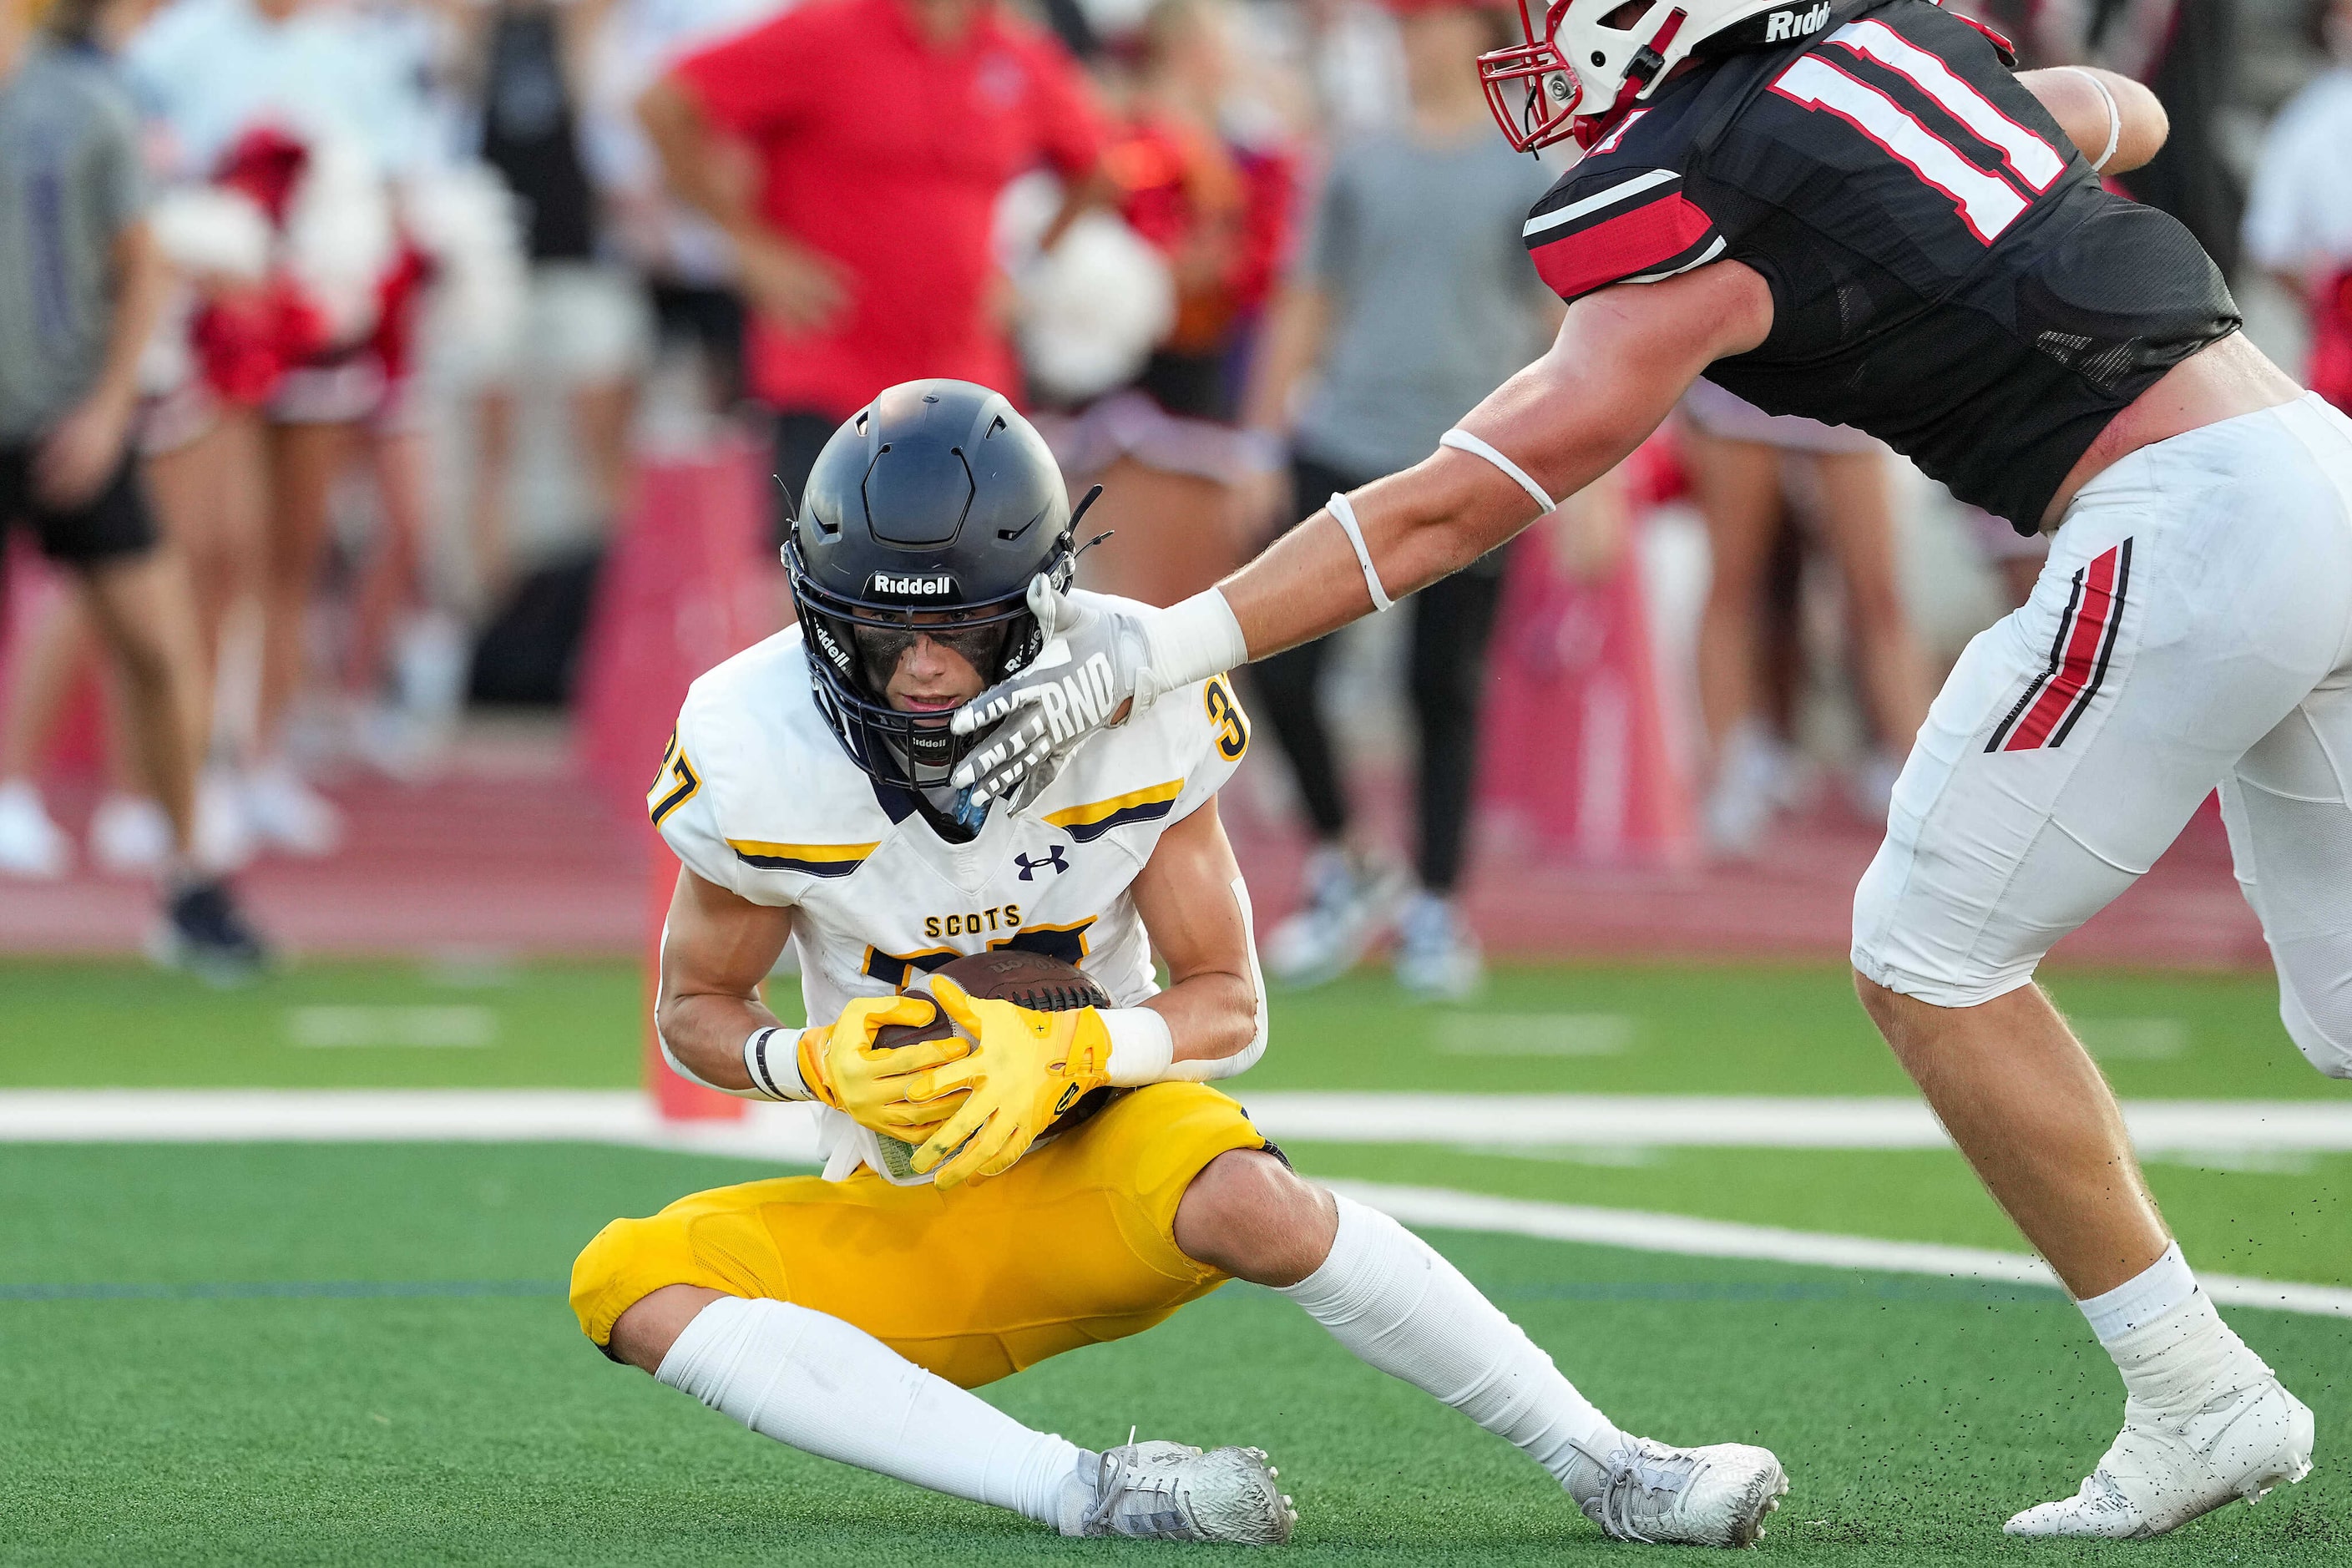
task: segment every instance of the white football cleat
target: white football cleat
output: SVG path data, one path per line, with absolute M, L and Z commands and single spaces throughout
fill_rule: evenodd
M 318 857 L 333 853 L 341 844 L 343 826 L 341 812 L 284 763 L 272 763 L 257 769 L 246 777 L 245 801 L 247 823 L 256 840 L 300 856 Z
M 1304 989 L 1328 983 L 1352 969 L 1388 930 L 1407 884 L 1397 868 L 1363 860 L 1341 849 L 1318 849 L 1306 869 L 1307 905 L 1276 924 L 1265 941 L 1262 955 L 1265 970 L 1279 984 Z
M 91 859 L 103 869 L 119 876 L 155 872 L 167 863 L 173 848 L 173 826 L 160 803 L 151 798 L 115 793 L 103 799 L 93 813 L 89 830 L 89 847 Z
M 1450 900 L 1423 890 L 1407 902 L 1398 921 L 1398 942 L 1392 963 L 1399 984 L 1421 1000 L 1435 1002 L 1461 1002 L 1475 996 L 1484 984 L 1485 969 L 1480 943 Z
M 1789 1489 L 1784 1470 L 1771 1451 L 1749 1445 L 1726 1444 L 1685 1449 L 1642 1437 L 1631 1437 L 1602 1466 L 1590 1461 L 1578 1465 L 1569 1489 L 1583 1512 L 1613 1539 L 1645 1543 L 1741 1548 L 1752 1546 L 1763 1533 L 1765 1520 Z
M 1285 1543 L 1295 1531 L 1297 1515 L 1290 1498 L 1277 1490 L 1277 1473 L 1262 1449 L 1227 1447 L 1206 1451 L 1168 1441 L 1130 1442 L 1082 1462 L 1072 1477 L 1074 1507 L 1066 1508 L 1061 1533 L 1072 1536 L 1108 1536 L 1255 1545 Z
M 2006 1521 L 2004 1534 L 2029 1537 L 2083 1537 L 2131 1541 L 2160 1535 L 2242 1496 L 2251 1505 L 2280 1483 L 2295 1484 L 2310 1472 L 2315 1424 L 2311 1410 L 2272 1377 L 2225 1395 L 2182 1418 L 2162 1416 L 2136 1399 L 2128 1400 L 2123 1431 L 2075 1495 L 2023 1510 Z
M 73 867 L 73 842 L 47 814 L 38 790 L 27 781 L 13 780 L 0 784 L 0 874 L 48 880 L 66 876 Z

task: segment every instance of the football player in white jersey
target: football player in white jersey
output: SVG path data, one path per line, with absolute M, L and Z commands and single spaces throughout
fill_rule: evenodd
M 827 1171 L 692 1194 L 653 1216 L 607 1226 L 574 1264 L 571 1298 L 585 1333 L 609 1354 L 790 1446 L 1021 1513 L 1062 1533 L 1278 1543 L 1297 1518 L 1262 1451 L 1144 1441 L 1096 1452 L 1024 1426 L 967 1391 L 1066 1350 L 1139 1332 L 1234 1277 L 1282 1290 L 1365 1362 L 1418 1386 L 1524 1449 L 1613 1538 L 1729 1546 L 1751 1543 L 1787 1483 L 1771 1453 L 1738 1444 L 1683 1450 L 1621 1432 L 1445 1260 L 1388 1217 L 1302 1180 L 1212 1080 L 1243 1070 L 1265 1049 L 1266 1020 L 1244 888 L 1213 799 L 1248 745 L 1248 722 L 1222 677 L 1169 694 L 1076 758 L 1022 809 L 977 810 L 946 779 L 979 737 L 951 735 L 947 717 L 990 682 L 1032 664 L 1045 641 L 1024 599 L 1033 577 L 1069 584 L 1076 521 L 1045 443 L 1002 396 L 970 384 L 929 380 L 891 388 L 837 431 L 816 464 L 785 554 L 801 621 L 695 682 L 648 806 L 683 865 L 665 934 L 657 1021 L 665 1052 L 681 1075 L 742 1097 L 823 1101 L 829 1131 Z M 1048 1013 L 971 995 L 935 970 L 960 956 L 1011 947 L 1076 963 L 1110 1004 Z M 758 990 L 788 940 L 797 948 L 811 1028 L 782 1028 Z M 943 1011 L 959 1037 L 879 1047 L 881 1027 L 933 1024 Z M 1083 665 L 1067 673 L 1063 698 L 1083 710 L 1097 692 Z

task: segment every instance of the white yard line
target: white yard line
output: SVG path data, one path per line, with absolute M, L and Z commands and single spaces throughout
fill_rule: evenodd
M 1409 1225 L 1502 1234 L 1653 1252 L 2011 1283 L 2060 1289 L 2057 1280 L 2039 1257 L 1970 1247 L 1806 1232 L 1654 1213 L 1595 1208 L 1431 1188 L 1353 1181 L 1333 1181 L 1326 1184 Z M 2352 1319 L 2352 1289 L 2267 1280 L 2199 1272 L 2200 1283 L 2220 1303 Z
M 110 1141 L 591 1140 L 776 1153 L 780 1147 L 814 1147 L 809 1108 L 755 1103 L 743 1121 L 698 1126 L 660 1122 L 644 1095 L 631 1090 L 448 1089 L 28 1089 L 0 1091 L 0 1142 Z M 1240 1091 L 1257 1126 L 1277 1141 L 1440 1144 L 1501 1148 L 1643 1146 L 1927 1150 L 1948 1145 L 1925 1104 L 1908 1098 L 1709 1097 L 1290 1091 Z M 2139 1149 L 2150 1154 L 2238 1150 L 2303 1153 L 2352 1152 L 2352 1101 L 2126 1101 L 2126 1116 Z
M 599 1142 L 730 1153 L 802 1163 L 815 1162 L 815 1121 L 807 1106 L 751 1104 L 744 1119 L 704 1124 L 663 1121 L 645 1093 L 628 1090 L 418 1089 L 39 1089 L 0 1091 L 0 1142 Z
M 815 1125 L 807 1107 L 754 1104 L 741 1121 L 700 1126 L 663 1122 L 637 1091 L 462 1090 L 37 1089 L 0 1091 L 0 1142 L 599 1142 L 814 1163 Z M 1545 1128 L 1561 1142 L 1612 1142 L 1594 1129 L 1616 1129 L 1619 1142 L 1895 1149 L 1941 1144 L 1891 1139 L 1903 1101 L 1672 1100 L 1638 1097 L 1499 1097 L 1286 1093 L 1250 1096 L 1253 1117 L 1269 1135 L 1295 1140 L 1436 1142 L 1540 1141 Z M 1806 1232 L 1654 1213 L 1595 1208 L 1430 1188 L 1343 1180 L 1330 1184 L 1407 1223 L 1656 1252 L 2058 1287 L 2038 1258 L 1986 1249 Z M 2205 1102 L 2132 1106 L 2133 1126 L 2190 1138 L 2192 1148 L 2266 1137 L 2312 1140 L 2275 1146 L 2327 1150 L 2352 1147 L 2352 1106 Z M 2217 1301 L 2352 1319 L 2352 1289 L 2200 1274 Z M 1786 1135 L 1791 1122 L 1813 1126 L 1813 1141 Z

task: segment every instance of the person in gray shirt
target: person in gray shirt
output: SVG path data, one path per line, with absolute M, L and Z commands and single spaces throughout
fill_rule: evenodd
M 1462 415 L 1543 351 L 1560 312 L 1517 237 L 1526 212 L 1555 174 L 1496 140 L 1472 59 L 1498 37 L 1498 14 L 1462 0 L 1392 0 L 1403 45 L 1410 110 L 1402 124 L 1339 147 L 1318 196 L 1298 265 L 1276 308 L 1244 416 L 1269 458 L 1286 444 L 1295 501 L 1284 517 L 1419 461 Z M 1476 946 L 1454 910 L 1478 746 L 1478 696 L 1506 560 L 1502 551 L 1412 598 L 1410 693 L 1419 729 L 1417 893 L 1401 910 L 1398 977 L 1414 991 L 1447 997 L 1473 990 L 1481 975 Z M 1307 906 L 1269 935 L 1266 967 L 1288 984 L 1314 984 L 1349 968 L 1385 924 L 1403 888 L 1344 847 L 1350 812 L 1317 698 L 1328 638 L 1259 661 L 1254 669 L 1261 710 L 1289 757 L 1321 847 L 1308 868 Z
M 176 850 L 167 872 L 159 952 L 215 980 L 243 976 L 261 962 L 261 949 L 220 879 L 199 868 L 191 851 L 197 748 L 194 635 L 184 574 L 175 557 L 162 550 L 129 439 L 139 407 L 137 363 L 160 315 L 168 268 L 147 227 L 135 114 L 108 58 L 152 13 L 154 0 L 56 0 L 38 36 L 20 47 L 0 79 L 0 530 L 21 521 L 32 528 L 47 557 L 77 574 L 89 614 L 119 670 L 140 763 L 173 821 Z

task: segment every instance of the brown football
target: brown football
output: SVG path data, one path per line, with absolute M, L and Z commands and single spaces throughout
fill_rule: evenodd
M 1008 948 L 955 958 L 931 973 L 950 977 L 973 997 L 1007 1001 L 1035 1011 L 1064 1011 L 1090 1005 L 1109 1006 L 1109 998 L 1092 979 L 1064 960 L 1037 952 Z M 954 1029 L 943 1012 L 928 1026 L 884 1026 L 874 1040 L 878 1048 L 894 1048 L 950 1036 Z M 877 1135 L 878 1147 L 889 1173 L 902 1180 L 911 1174 L 912 1146 L 887 1135 Z M 1067 1128 L 1095 1114 L 1119 1090 L 1105 1088 L 1087 1095 L 1055 1121 L 1050 1131 Z
M 1003 1000 L 1035 1011 L 1064 1011 L 1087 1006 L 1109 1006 L 1109 999 L 1091 977 L 1058 957 L 1008 947 L 953 959 L 931 973 L 950 978 L 975 998 Z M 928 1026 L 886 1026 L 875 1036 L 877 1048 L 896 1048 L 923 1041 L 945 1037 L 953 1030 L 943 1014 Z

